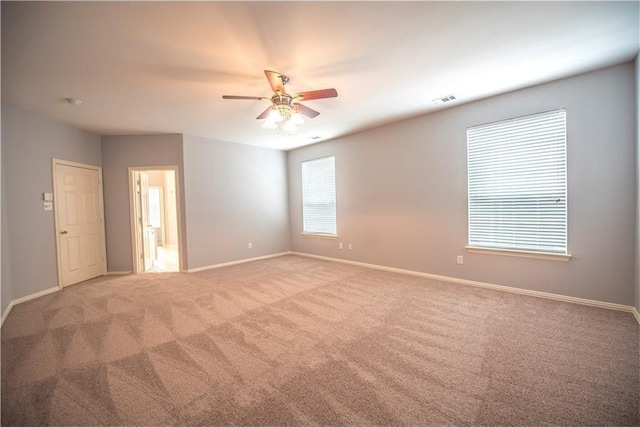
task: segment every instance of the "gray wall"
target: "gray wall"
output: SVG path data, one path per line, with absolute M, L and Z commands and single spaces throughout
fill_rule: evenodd
M 633 63 L 622 65 L 498 96 L 289 152 L 289 183 L 292 250 L 441 275 L 629 305 L 634 304 L 635 244 L 636 200 L 635 173 L 635 81 Z M 466 129 L 470 126 L 563 107 L 567 109 L 568 143 L 568 242 L 573 259 L 565 262 L 465 252 L 467 237 Z M 337 201 L 339 241 L 345 242 L 345 250 L 338 250 L 338 241 L 302 236 L 301 213 L 300 162 L 332 154 L 336 156 Z M 456 265 L 456 255 L 464 255 L 464 265 Z M 353 243 L 353 251 L 346 250 L 347 243 Z
M 186 231 L 184 221 L 184 191 L 183 142 L 182 135 L 176 134 L 165 134 L 161 135 L 123 136 L 108 136 L 102 137 L 102 148 L 106 235 L 108 267 L 109 272 L 128 272 L 133 270 L 131 229 L 129 180 L 128 167 L 149 167 L 173 165 L 177 165 L 179 169 L 177 178 L 180 197 L 180 208 L 183 213 L 182 222 L 179 226 L 181 231 L 182 269 L 186 269 Z
M 26 296 L 58 285 L 55 240 L 54 211 L 43 211 L 43 192 L 53 192 L 52 158 L 60 159 L 101 166 L 101 148 L 99 136 L 4 104 L 2 110 L 2 294 L 2 311 L 6 308 L 11 300 Z
M 290 250 L 287 199 L 286 153 L 279 151 L 184 135 L 185 194 L 187 199 L 186 220 L 188 235 L 189 268 L 204 267 L 221 263 L 278 253 Z M 253 243 L 253 249 L 248 249 L 248 242 Z

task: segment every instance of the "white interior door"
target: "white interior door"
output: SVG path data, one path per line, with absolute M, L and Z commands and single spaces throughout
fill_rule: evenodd
M 58 237 L 58 251 L 61 286 L 66 286 L 87 280 L 102 275 L 106 273 L 106 261 L 104 241 L 104 230 L 99 170 L 55 163 L 56 184 L 55 195 L 55 200 Z
M 139 195 L 140 199 L 139 200 L 141 211 L 141 222 L 142 240 L 144 267 L 144 271 L 150 271 L 154 266 L 154 262 L 156 258 L 156 236 L 150 220 L 149 197 L 149 175 L 144 172 L 139 172 Z

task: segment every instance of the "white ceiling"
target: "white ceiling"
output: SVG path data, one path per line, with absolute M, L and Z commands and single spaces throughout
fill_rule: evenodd
M 145 2 L 2 2 L 2 102 L 100 134 L 182 133 L 273 148 L 288 149 L 324 140 L 443 108 L 434 105 L 432 99 L 453 93 L 458 98 L 446 107 L 631 60 L 639 51 L 639 2 Z M 222 100 L 223 94 L 271 97 L 272 93 L 264 75 L 265 68 L 289 75 L 288 93 L 336 87 L 339 98 L 306 101 L 305 105 L 322 112 L 290 136 L 263 129 L 256 117 L 269 105 L 267 101 Z M 68 96 L 83 100 L 80 106 L 71 106 L 62 100 Z

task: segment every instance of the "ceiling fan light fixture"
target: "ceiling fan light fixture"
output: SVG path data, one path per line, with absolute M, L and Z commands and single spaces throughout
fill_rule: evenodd
M 291 121 L 294 125 L 298 126 L 304 124 L 304 122 L 305 122 L 300 113 L 296 112 L 294 113 L 293 113 L 289 121 Z
M 277 129 L 278 127 L 278 125 L 273 121 L 269 119 L 266 119 L 263 124 L 262 127 L 266 129 Z
M 292 111 L 290 106 L 286 104 L 279 104 L 275 106 L 275 107 L 281 118 L 281 119 L 285 120 L 289 120 L 292 114 Z
M 279 122 L 283 120 L 283 117 L 279 111 L 276 107 L 273 107 L 272 111 L 270 112 L 268 118 L 267 116 L 267 121 L 271 121 L 271 122 L 275 123 Z
M 282 127 L 283 130 L 290 132 L 297 130 L 297 126 L 291 121 L 293 120 L 288 120 Z

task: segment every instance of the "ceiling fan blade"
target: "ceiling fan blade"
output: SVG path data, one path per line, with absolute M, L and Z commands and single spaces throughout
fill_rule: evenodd
M 265 110 L 258 116 L 255 118 L 259 120 L 267 118 L 272 110 L 272 105 Z
M 299 103 L 294 103 L 293 105 L 295 106 L 298 112 L 310 118 L 314 118 L 321 114 L 317 111 L 303 105 Z
M 326 89 L 310 91 L 298 93 L 295 97 L 306 101 L 309 100 L 327 98 L 337 97 L 338 95 L 336 89 L 332 88 L 330 89 Z
M 247 96 L 241 96 L 227 95 L 223 95 L 222 98 L 225 99 L 233 99 L 252 100 L 259 100 L 270 99 L 268 98 L 263 97 Z
M 266 76 L 273 91 L 277 93 L 283 94 L 285 93 L 284 86 L 284 81 L 283 77 L 280 73 L 267 70 L 263 70 Z

